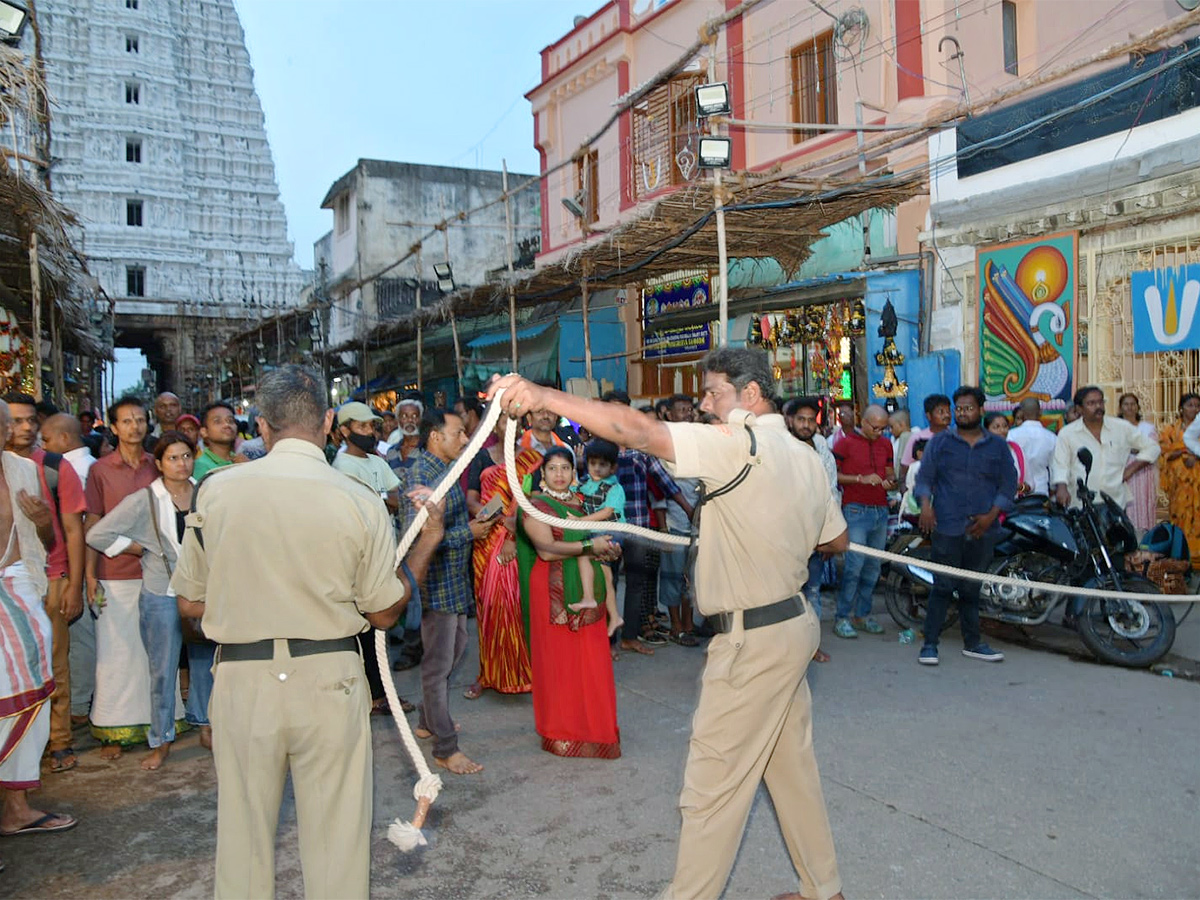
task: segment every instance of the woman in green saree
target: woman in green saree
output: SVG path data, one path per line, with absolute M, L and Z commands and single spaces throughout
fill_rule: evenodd
M 579 609 L 583 589 L 577 557 L 588 555 L 611 560 L 619 556 L 619 546 L 604 536 L 589 538 L 589 532 L 555 529 L 523 514 L 519 518 L 518 552 L 523 610 L 531 657 L 535 726 L 545 750 L 560 756 L 615 759 L 621 756 L 614 681 L 605 616 L 604 579 L 599 566 L 589 567 L 596 584 L 596 607 Z M 534 506 L 553 516 L 563 518 L 583 516 L 580 499 L 569 490 L 574 474 L 574 459 L 567 448 L 550 447 L 543 460 L 541 489 L 530 496 Z

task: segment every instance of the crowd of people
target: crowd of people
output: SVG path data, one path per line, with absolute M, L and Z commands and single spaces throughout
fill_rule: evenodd
M 191 618 L 173 580 L 203 479 L 266 455 L 270 444 L 239 421 L 233 405 L 219 401 L 187 415 L 175 394 L 163 393 L 150 410 L 136 397 L 119 398 L 104 415 L 61 413 L 25 394 L 10 394 L 0 406 L 0 435 L 5 443 L 0 529 L 9 533 L 0 588 L 19 639 L 6 645 L 10 665 L 0 721 L 0 834 L 66 831 L 76 819 L 30 807 L 25 793 L 40 784 L 39 766 L 57 775 L 78 765 L 72 730 L 87 725 L 107 760 L 138 744 L 149 745 L 140 767 L 151 772 L 163 766 L 180 731 L 197 728 L 204 748 L 213 747 L 214 661 L 225 620 Z M 462 698 L 476 701 L 485 691 L 532 695 L 534 727 L 546 751 L 565 757 L 618 758 L 621 751 L 612 663 L 674 645 L 693 649 L 722 631 L 720 619 L 701 616 L 687 549 L 598 532 L 551 527 L 519 510 L 510 483 L 517 482 L 536 508 L 555 518 L 628 522 L 686 539 L 694 535 L 706 498 L 694 465 L 666 464 L 646 447 L 613 444 L 548 407 L 508 408 L 521 429 L 512 474 L 505 469 L 503 416 L 423 533 L 420 566 L 404 570 L 414 598 L 395 622 L 365 614 L 369 623 L 389 626 L 393 669 L 420 668 L 420 704 L 401 700 L 437 764 L 455 775 L 474 775 L 484 767 L 460 748 L 451 677 L 468 650 L 468 618 L 477 618 L 479 671 Z M 1027 397 L 1010 413 L 987 411 L 980 389 L 964 385 L 952 394 L 922 398 L 927 427 L 914 429 L 908 412 L 812 397 L 759 399 L 820 475 L 814 504 L 840 509 L 849 542 L 882 549 L 904 518 L 931 535 L 933 559 L 980 572 L 989 560 L 1003 515 L 1021 495 L 1043 494 L 1064 505 L 1074 502 L 1080 447 L 1093 453 L 1087 484 L 1122 503 L 1141 532 L 1156 525 L 1160 486 L 1168 498 L 1168 518 L 1185 533 L 1195 561 L 1200 558 L 1200 395 L 1183 395 L 1176 419 L 1155 432 L 1132 393 L 1119 398 L 1119 416 L 1107 415 L 1103 390 L 1084 386 L 1056 433 L 1037 398 Z M 329 413 L 322 433 L 325 465 L 378 495 L 392 545 L 477 432 L 485 416 L 481 397 L 465 396 L 450 408 L 428 407 L 413 394 L 385 411 L 354 400 Z M 822 532 L 803 556 L 803 607 L 821 619 L 823 588 L 833 593 L 832 634 L 845 640 L 886 631 L 872 612 L 879 558 L 847 550 Z M 934 666 L 947 607 L 957 589 L 966 657 L 996 662 L 1004 658 L 980 639 L 977 583 L 936 580 L 918 662 Z M 714 415 L 715 400 L 679 394 L 637 409 L 647 420 L 676 426 L 729 423 Z M 369 630 L 357 636 L 373 713 L 389 712 Z M 633 407 L 628 394 L 612 390 L 601 399 L 613 409 Z M 816 629 L 811 659 L 827 663 Z M 729 490 L 747 476 L 731 463 Z M 378 610 L 395 606 L 393 594 L 382 591 Z

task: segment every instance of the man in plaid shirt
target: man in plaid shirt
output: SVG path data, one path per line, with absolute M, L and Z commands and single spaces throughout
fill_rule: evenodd
M 651 516 L 650 481 L 670 501 L 677 502 L 689 519 L 693 509 L 658 459 L 636 450 L 623 449 L 618 456 L 617 477 L 626 494 L 625 518 L 627 522 L 644 527 L 654 527 Z M 636 540 L 623 543 L 621 563 L 625 571 L 624 621 L 620 639 L 620 648 L 651 656 L 653 652 L 644 643 L 664 644 L 665 640 L 652 633 L 642 635 L 643 625 L 647 624 L 651 610 L 643 609 L 647 580 L 657 576 L 647 564 L 647 544 Z M 628 396 L 612 391 L 603 399 L 630 406 Z
M 421 592 L 422 606 L 421 634 L 424 651 L 421 664 L 423 700 L 416 736 L 434 738 L 433 755 L 435 763 L 457 774 L 475 774 L 483 769 L 459 750 L 456 729 L 448 707 L 450 673 L 465 653 L 467 645 L 466 615 L 474 604 L 471 571 L 471 562 L 474 540 L 487 532 L 491 523 L 480 523 L 469 517 L 462 487 L 455 483 L 445 498 L 444 537 L 429 566 L 426 582 Z M 424 412 L 420 429 L 420 442 L 409 475 L 409 485 L 433 488 L 438 483 L 469 442 L 463 418 L 444 410 L 431 409 Z

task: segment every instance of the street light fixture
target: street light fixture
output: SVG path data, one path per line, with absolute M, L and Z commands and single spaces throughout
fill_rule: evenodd
M 572 215 L 581 220 L 586 217 L 586 212 L 582 205 L 582 191 L 575 198 L 567 197 L 562 198 L 562 204 Z
M 700 85 L 695 88 L 695 93 L 697 113 L 700 117 L 707 117 L 715 115 L 728 115 L 731 111 L 728 84 L 722 82 Z
M 721 169 L 729 167 L 732 149 L 731 138 L 706 136 L 700 138 L 697 156 L 699 168 Z
M 439 291 L 444 294 L 452 292 L 455 288 L 455 285 L 451 263 L 448 261 L 434 264 L 433 269 L 438 285 Z
M 19 42 L 22 33 L 28 20 L 28 12 L 25 7 L 10 0 L 0 0 L 0 40 L 9 43 L 15 44 Z

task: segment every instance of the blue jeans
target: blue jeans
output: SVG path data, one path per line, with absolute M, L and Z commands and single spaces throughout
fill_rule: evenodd
M 927 603 L 924 631 L 924 646 L 936 649 L 950 602 L 956 590 L 958 594 L 959 615 L 964 647 L 972 650 L 981 643 L 979 606 L 981 586 L 979 582 L 936 575 Z M 931 558 L 935 562 L 975 572 L 985 572 L 992 559 L 998 537 L 994 534 L 985 534 L 981 539 L 972 539 L 964 535 L 945 535 L 935 531 L 931 538 Z
M 139 630 L 149 661 L 151 700 L 151 721 L 147 736 L 149 747 L 154 748 L 175 741 L 175 704 L 179 662 L 183 642 L 180 620 L 176 598 L 152 593 L 142 588 L 139 601 Z
M 660 559 L 658 577 L 658 597 L 663 606 L 671 608 L 679 607 L 684 596 L 687 549 L 683 547 L 673 547 L 669 549 L 665 547 L 660 550 Z M 676 531 L 670 531 L 673 535 L 686 536 Z
M 815 613 L 818 620 L 820 619 L 822 610 L 820 589 L 822 585 L 822 577 L 825 564 L 825 560 L 821 553 L 814 552 L 808 562 L 808 576 L 803 589 L 803 594 Z
M 873 594 L 881 569 L 881 560 L 851 551 L 846 554 L 842 582 L 837 596 L 836 617 L 840 619 L 852 616 L 859 618 L 869 615 L 872 608 Z M 882 550 L 886 546 L 888 511 L 887 507 L 857 504 L 846 504 L 843 510 L 851 542 Z
M 186 721 L 195 726 L 209 726 L 208 709 L 213 686 L 213 674 L 212 670 L 216 648 L 215 642 L 206 641 L 199 643 L 188 643 L 186 647 L 189 666 L 189 690 L 186 705 Z

